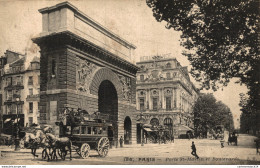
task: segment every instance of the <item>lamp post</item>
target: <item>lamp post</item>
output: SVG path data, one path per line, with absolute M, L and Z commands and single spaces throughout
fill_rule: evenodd
M 143 127 L 145 119 L 143 117 L 142 111 L 140 114 L 140 118 L 136 121 L 139 121 L 141 126 L 141 146 L 144 146 L 144 134 Z
M 15 145 L 15 151 L 16 151 L 20 150 L 19 145 L 19 125 L 18 121 L 19 117 L 18 112 L 18 104 L 20 100 L 20 98 L 18 97 L 16 97 L 16 103 L 17 107 L 16 118 L 17 123 L 16 124 L 16 130 Z

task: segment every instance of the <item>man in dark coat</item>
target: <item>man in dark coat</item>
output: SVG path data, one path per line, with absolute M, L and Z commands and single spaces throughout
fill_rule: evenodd
M 191 145 L 192 152 L 190 153 L 198 159 L 199 157 L 196 153 L 196 148 L 194 142 L 192 140 L 192 147 Z
M 120 140 L 120 147 L 123 147 L 123 137 L 121 135 L 119 142 Z

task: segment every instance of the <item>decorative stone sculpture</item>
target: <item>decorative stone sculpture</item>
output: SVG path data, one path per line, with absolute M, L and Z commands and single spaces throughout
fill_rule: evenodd
M 77 90 L 84 92 L 87 92 L 85 91 L 89 90 L 89 85 L 91 80 L 90 80 L 93 74 L 93 73 L 97 67 L 96 65 L 92 63 L 87 61 L 88 60 L 83 60 L 79 58 L 78 57 L 77 70 Z
M 120 75 L 119 76 L 120 81 L 122 85 L 122 87 L 123 99 L 127 101 L 130 101 L 131 95 L 131 89 L 130 78 Z

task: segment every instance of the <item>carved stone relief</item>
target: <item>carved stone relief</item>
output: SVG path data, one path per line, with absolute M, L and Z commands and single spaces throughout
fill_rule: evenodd
M 165 88 L 164 91 L 164 95 L 167 96 L 171 96 L 173 92 L 172 93 L 172 88 Z
M 90 79 L 92 78 L 93 74 L 93 72 L 99 67 L 94 64 L 86 60 L 83 60 L 79 58 L 77 58 L 77 66 L 76 70 L 77 74 L 76 81 L 77 79 L 77 90 L 84 92 L 87 92 L 89 90 L 89 86 L 91 81 Z
M 156 89 L 152 89 L 151 91 L 151 95 L 154 96 L 159 96 L 159 91 Z
M 122 89 L 123 99 L 127 101 L 130 101 L 131 97 L 131 85 L 130 80 L 132 80 L 128 77 L 122 76 L 123 75 L 118 75 L 121 83 L 122 85 Z
M 146 91 L 144 90 L 139 90 L 138 93 L 138 97 L 145 97 L 146 95 Z

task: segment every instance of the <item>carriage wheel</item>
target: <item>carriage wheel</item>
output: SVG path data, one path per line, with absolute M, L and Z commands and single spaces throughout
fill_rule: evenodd
M 156 143 L 156 141 L 154 137 L 152 135 L 149 139 L 149 142 L 152 143 Z
M 108 154 L 109 146 L 109 142 L 108 138 L 104 137 L 103 137 L 99 140 L 98 144 L 97 149 L 98 154 L 102 157 L 104 157 Z
M 81 157 L 85 159 L 89 157 L 90 149 L 90 148 L 89 144 L 85 143 L 81 145 L 80 152 Z

